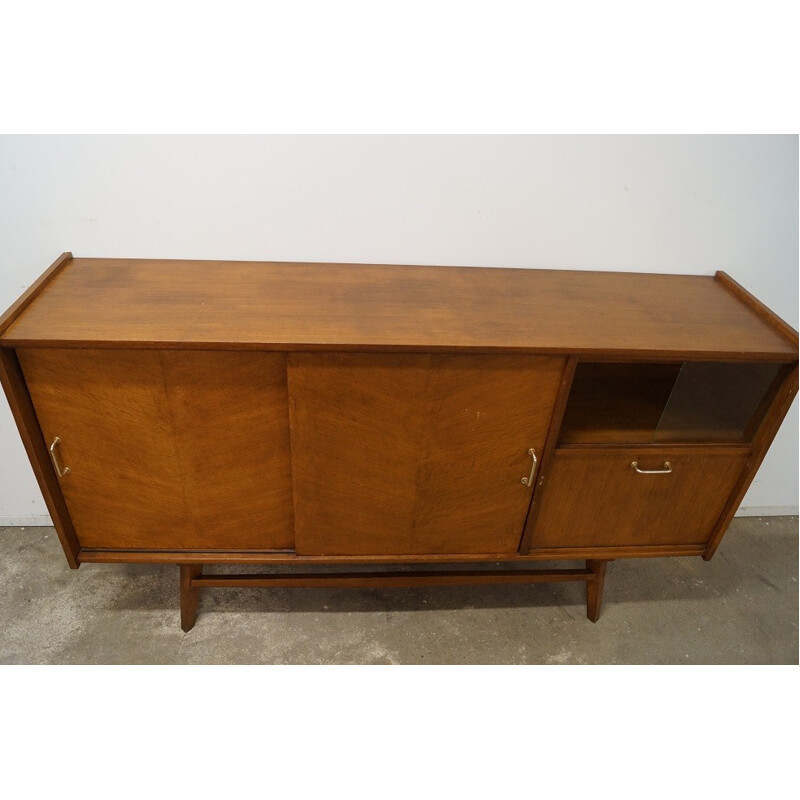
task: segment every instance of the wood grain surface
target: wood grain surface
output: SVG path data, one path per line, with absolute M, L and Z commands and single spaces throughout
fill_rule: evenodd
M 34 349 L 17 351 L 46 443 L 59 436 L 58 457 L 72 472 L 59 480 L 81 547 L 142 548 L 281 549 L 293 546 L 290 461 L 284 354 L 274 353 L 244 353 Z
M 572 356 L 567 359 L 556 398 L 549 428 L 536 473 L 535 488 L 524 525 L 519 548 L 519 554 L 527 554 L 531 546 L 531 537 L 542 496 L 547 490 L 543 488 L 546 483 L 548 469 L 557 444 L 559 434 L 563 427 L 563 419 L 567 403 L 570 396 L 578 361 L 577 357 Z
M 788 361 L 797 356 L 797 344 L 714 277 L 603 272 L 303 263 L 93 259 L 74 258 L 56 274 L 0 338 L 3 345 L 53 345 L 219 347 L 326 350 L 495 351 L 601 355 L 607 358 L 710 358 Z
M 529 447 L 541 454 L 564 365 L 564 359 L 532 356 L 292 354 L 289 359 L 289 389 L 297 553 L 311 554 L 515 553 L 518 547 L 532 492 L 520 479 L 529 475 L 532 463 Z
M 78 568 L 80 545 L 44 440 L 30 395 L 15 350 L 0 348 L 0 379 L 24 446 L 69 565 L 74 569 Z
M 559 434 L 559 444 L 623 443 L 646 443 L 651 442 L 682 367 L 682 363 L 668 364 L 616 363 L 578 363 Z
M 751 452 L 746 465 L 717 522 L 703 554 L 704 560 L 711 560 L 765 457 L 798 392 L 798 364 L 782 367 L 779 377 L 780 384 L 767 410 L 762 409 L 763 415 L 754 435 Z
M 791 326 L 730 276 L 723 271 L 718 271 L 714 274 L 716 280 L 735 296 L 748 306 L 772 327 L 777 330 L 796 346 L 798 345 L 798 331 Z
M 378 565 L 474 563 L 494 562 L 499 563 L 524 563 L 544 561 L 583 559 L 654 558 L 678 556 L 703 556 L 705 545 L 641 545 L 613 547 L 541 548 L 524 554 L 483 554 L 381 555 L 354 555 L 332 556 L 299 555 L 293 552 L 265 551 L 238 551 L 166 550 L 80 549 L 80 563 L 178 563 L 233 565 L 252 564 L 281 566 L 294 565 L 344 565 L 351 564 Z
M 72 253 L 66 252 L 61 254 L 28 288 L 0 317 L 0 334 L 3 334 L 6 330 L 21 314 L 43 291 L 50 282 L 72 259 Z
M 708 539 L 747 461 L 747 450 L 730 448 L 717 453 L 710 447 L 694 453 L 690 450 L 646 449 L 583 450 L 572 448 L 557 451 L 548 472 L 547 491 L 542 494 L 541 506 L 532 535 L 533 548 L 604 547 L 658 545 L 702 545 Z M 630 465 L 637 460 L 640 469 L 661 469 L 667 461 L 673 469 L 671 474 L 642 475 L 635 472 Z

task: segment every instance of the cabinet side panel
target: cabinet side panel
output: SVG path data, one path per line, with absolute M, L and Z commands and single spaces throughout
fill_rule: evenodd
M 788 411 L 798 390 L 798 364 L 786 366 L 782 385 L 775 395 L 754 436 L 751 454 L 731 495 L 715 526 L 709 539 L 703 556 L 705 560 L 710 560 L 713 556 L 754 478 Z
M 15 350 L 0 347 L 0 378 L 22 440 L 47 507 L 52 519 L 70 567 L 75 568 L 79 566 L 79 545 L 75 530 L 56 476 L 47 452 L 47 448 L 31 398 Z

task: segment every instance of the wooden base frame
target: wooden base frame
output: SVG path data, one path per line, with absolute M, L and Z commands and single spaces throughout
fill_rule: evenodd
M 343 573 L 269 574 L 206 575 L 202 573 L 202 564 L 180 564 L 180 592 L 181 626 L 184 632 L 191 630 L 196 622 L 199 593 L 201 589 L 218 587 L 259 588 L 408 588 L 424 586 L 448 586 L 505 583 L 541 583 L 575 581 L 585 581 L 587 585 L 587 616 L 590 621 L 597 622 L 600 612 L 605 577 L 608 560 L 587 560 L 585 569 L 518 570 L 428 571 L 371 572 Z

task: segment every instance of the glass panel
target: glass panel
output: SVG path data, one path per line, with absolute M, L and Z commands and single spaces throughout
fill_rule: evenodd
M 780 364 L 751 363 L 686 362 L 680 370 L 654 436 L 656 442 L 746 442 L 751 439 L 771 397 L 771 390 L 780 369 Z

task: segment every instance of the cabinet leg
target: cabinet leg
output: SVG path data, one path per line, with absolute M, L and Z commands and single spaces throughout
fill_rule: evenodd
M 180 564 L 180 596 L 181 626 L 183 631 L 187 632 L 193 628 L 196 620 L 199 589 L 192 586 L 192 580 L 202 574 L 202 565 L 190 564 Z
M 605 577 L 608 560 L 586 560 L 586 567 L 593 573 L 587 581 L 587 615 L 589 620 L 596 623 L 600 614 Z

